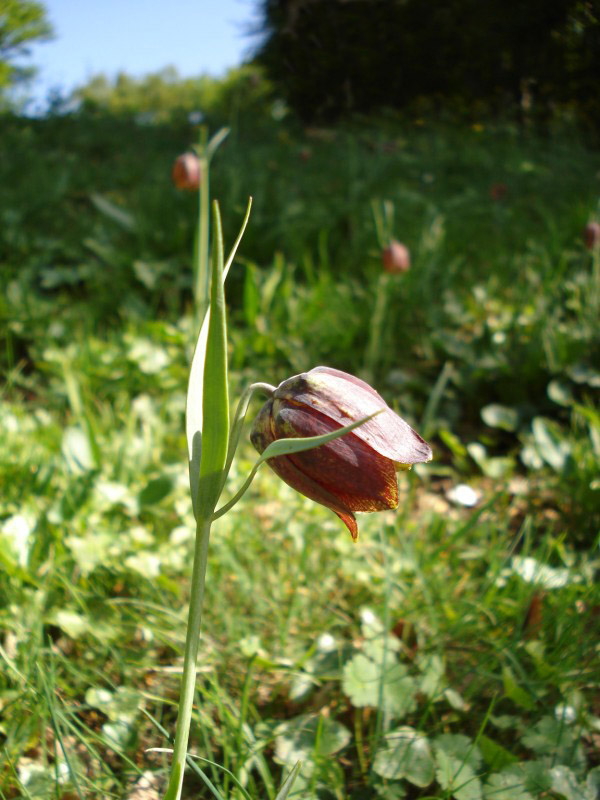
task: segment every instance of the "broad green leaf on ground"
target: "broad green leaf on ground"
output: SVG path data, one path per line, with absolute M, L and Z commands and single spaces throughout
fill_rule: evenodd
M 574 398 L 571 390 L 569 386 L 563 382 L 557 379 L 553 379 L 547 386 L 547 395 L 553 402 L 566 407 L 574 403 Z
M 563 471 L 571 454 L 571 446 L 569 442 L 561 436 L 558 425 L 551 420 L 548 420 L 542 417 L 537 417 L 533 420 L 532 428 L 535 444 L 539 454 L 546 463 L 559 473 Z
M 373 782 L 373 787 L 378 796 L 386 800 L 403 800 L 406 796 L 406 790 L 402 784 L 398 782 L 391 783 L 386 780 L 378 781 L 379 780 Z
M 512 570 L 528 583 L 539 585 L 547 589 L 552 589 L 561 588 L 572 582 L 574 582 L 578 576 L 574 575 L 568 568 L 554 568 L 544 564 L 531 557 L 512 556 L 511 564 Z
M 436 752 L 440 750 L 462 762 L 466 762 L 473 770 L 477 771 L 481 768 L 482 760 L 481 754 L 478 748 L 469 737 L 461 734 L 443 734 L 435 738 L 434 745 Z
M 277 726 L 275 738 L 275 752 L 279 761 L 286 764 L 309 761 L 317 758 L 330 756 L 342 749 L 349 743 L 351 737 L 349 731 L 341 724 L 324 716 L 316 715 L 302 715 Z
M 585 758 L 581 744 L 574 735 L 572 728 L 562 720 L 558 720 L 553 717 L 545 716 L 522 736 L 522 741 L 525 746 L 532 750 L 539 756 L 545 756 L 551 759 L 553 764 L 561 764 L 578 768 L 585 764 Z
M 173 481 L 169 476 L 163 475 L 149 481 L 139 494 L 138 499 L 140 506 L 147 506 L 160 503 L 171 491 L 173 487 Z
M 0 547 L 4 551 L 3 556 L 13 559 L 23 568 L 27 563 L 29 552 L 33 542 L 32 534 L 36 526 L 36 521 L 32 515 L 19 513 L 6 519 L 1 523 L 0 532 Z
M 482 796 L 481 782 L 470 765 L 463 760 L 450 755 L 443 749 L 435 748 L 436 779 L 442 788 L 447 791 L 457 800 L 481 800 Z
M 502 671 L 503 686 L 505 695 L 520 707 L 530 711 L 535 708 L 535 704 L 534 700 L 529 693 L 518 684 L 513 673 L 508 667 L 504 667 Z
M 416 694 L 417 688 L 415 680 L 408 675 L 405 667 L 388 659 L 384 664 L 375 662 L 363 654 L 358 653 L 344 666 L 342 686 L 354 706 L 359 707 L 371 706 L 377 707 L 381 701 L 384 709 L 396 718 L 400 718 L 416 708 Z
M 62 446 L 62 452 L 69 470 L 74 474 L 81 474 L 94 469 L 96 465 L 88 435 L 80 427 L 72 427 L 66 429 L 63 435 Z
M 497 428 L 512 432 L 517 429 L 519 420 L 519 414 L 515 409 L 505 406 L 497 404 L 491 404 L 482 408 L 480 413 L 483 420 L 488 426 Z
M 121 749 L 126 747 L 132 735 L 132 730 L 130 725 L 122 722 L 108 722 L 103 724 L 102 731 L 110 746 L 114 748 Z
M 492 457 L 488 456 L 486 448 L 480 442 L 472 442 L 467 445 L 467 450 L 472 459 L 475 461 L 485 475 L 490 478 L 497 479 L 504 477 L 512 471 L 515 465 L 512 457 L 508 456 L 500 456 Z
M 138 692 L 127 687 L 120 687 L 114 692 L 104 688 L 92 687 L 85 693 L 85 699 L 87 704 L 101 711 L 112 721 L 129 724 L 135 719 L 143 702 L 141 696 Z
M 65 543 L 70 550 L 73 558 L 78 567 L 84 576 L 93 571 L 98 565 L 107 563 L 110 558 L 111 551 L 114 546 L 114 536 L 107 532 L 89 532 L 85 537 L 71 536 L 66 538 Z
M 60 628 L 72 639 L 77 639 L 83 636 L 90 631 L 90 623 L 89 618 L 68 609 L 58 609 L 48 618 L 48 622 L 53 624 Z
M 417 684 L 415 680 L 407 674 L 407 668 L 401 664 L 396 664 L 385 668 L 383 690 L 383 709 L 395 718 L 400 719 L 416 709 Z
M 586 781 L 586 790 L 591 800 L 596 800 L 600 795 L 600 766 L 598 766 L 589 771 Z
M 156 578 L 160 574 L 161 566 L 161 558 L 155 553 L 145 551 L 141 551 L 127 557 L 124 562 L 125 567 L 148 579 Z
M 446 685 L 444 664 L 440 656 L 436 654 L 425 655 L 418 657 L 418 664 L 422 674 L 419 682 L 420 690 L 426 695 L 434 700 L 441 699 Z
M 491 775 L 485 783 L 483 789 L 483 794 L 484 800 L 534 800 L 531 794 L 526 791 L 521 781 L 513 774 L 505 772 L 499 772 Z
M 585 787 L 580 786 L 573 772 L 566 766 L 561 765 L 551 768 L 549 771 L 552 783 L 552 791 L 565 798 L 565 800 L 588 800 L 588 794 Z M 597 795 L 589 799 L 591 800 L 597 800 Z
M 147 375 L 157 375 L 169 366 L 171 362 L 171 358 L 167 350 L 149 339 L 143 338 L 136 338 L 131 340 L 128 353 L 128 357 L 137 367 L 141 372 Z
M 386 734 L 383 746 L 376 752 L 373 769 L 378 775 L 389 780 L 398 780 L 405 779 L 417 786 L 424 787 L 430 784 L 434 777 L 434 764 L 428 740 L 425 736 L 409 726 L 402 726 Z
M 355 707 L 376 706 L 379 698 L 379 679 L 380 671 L 378 665 L 362 654 L 357 654 L 344 666 L 342 686 L 343 690 Z
M 483 734 L 478 737 L 478 746 L 485 762 L 488 768 L 492 771 L 498 771 L 518 761 L 517 757 L 500 744 L 487 736 Z
M 547 765 L 541 761 L 527 761 L 515 764 L 502 771 L 502 774 L 513 778 L 516 783 L 521 786 L 536 798 L 541 794 L 549 792 L 552 783 L 550 773 Z
M 365 607 L 360 610 L 361 628 L 361 632 L 364 639 L 363 652 L 377 663 L 383 660 L 388 655 L 397 652 L 401 649 L 401 644 L 399 640 L 393 633 L 386 631 L 384 624 L 376 614 L 369 607 Z

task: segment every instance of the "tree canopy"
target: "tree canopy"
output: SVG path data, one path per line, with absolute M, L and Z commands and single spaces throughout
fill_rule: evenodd
M 595 87 L 600 56 L 600 14 L 595 0 L 531 0 L 525 4 L 520 0 L 435 0 L 427 4 L 417 0 L 261 0 L 263 39 L 256 56 L 290 104 L 304 119 L 331 119 L 348 112 L 364 112 L 383 107 L 404 108 L 425 99 L 431 104 L 474 111 L 509 113 L 527 107 L 544 114 L 559 105 L 600 119 L 600 105 Z
M 36 72 L 34 68 L 17 63 L 22 58 L 29 54 L 29 46 L 32 42 L 46 40 L 52 37 L 53 33 L 52 27 L 48 19 L 45 6 L 36 0 L 3 0 L 0 9 L 0 92 L 29 77 Z

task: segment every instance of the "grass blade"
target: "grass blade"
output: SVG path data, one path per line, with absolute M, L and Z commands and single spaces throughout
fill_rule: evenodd
M 301 763 L 299 760 L 292 769 L 281 786 L 274 800 L 286 800 L 300 771 Z

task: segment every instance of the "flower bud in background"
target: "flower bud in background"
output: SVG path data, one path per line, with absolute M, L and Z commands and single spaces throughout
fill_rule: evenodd
M 371 415 L 382 408 L 380 413 L 352 431 L 328 443 L 307 451 L 269 459 L 267 463 L 286 483 L 307 497 L 333 510 L 347 526 L 354 540 L 358 539 L 358 527 L 354 513 L 393 509 L 398 506 L 398 488 L 396 471 L 409 469 L 413 463 L 430 461 L 432 454 L 429 445 L 403 420 L 388 407 L 382 397 L 365 382 L 344 372 L 326 367 L 316 367 L 310 371 L 293 377 L 280 384 L 258 414 L 251 432 L 252 443 L 261 454 L 272 441 L 284 438 L 303 438 L 326 434 Z
M 189 190 L 191 191 L 198 190 L 201 182 L 201 170 L 199 158 L 194 152 L 188 152 L 179 156 L 174 163 L 172 171 L 172 179 L 175 186 L 178 190 Z
M 495 201 L 499 201 L 505 198 L 508 192 L 508 186 L 504 183 L 495 183 L 490 186 L 489 193 L 491 199 Z
M 588 250 L 592 250 L 595 248 L 600 246 L 600 224 L 596 221 L 589 221 L 585 227 L 583 233 L 584 244 Z
M 388 246 L 382 252 L 382 261 L 384 271 L 388 273 L 403 273 L 409 270 L 410 266 L 410 253 L 407 247 L 403 244 L 393 239 Z

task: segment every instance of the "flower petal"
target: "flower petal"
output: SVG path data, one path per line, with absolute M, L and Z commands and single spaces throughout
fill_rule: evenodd
M 358 526 L 353 511 L 337 498 L 305 474 L 291 461 L 289 456 L 282 456 L 268 459 L 267 464 L 285 483 L 311 500 L 327 507 L 336 513 L 348 528 L 354 540 L 358 539 Z
M 291 462 L 288 455 L 268 459 L 267 464 L 284 482 L 308 498 L 325 506 L 335 512 L 348 528 L 354 541 L 358 540 L 358 526 L 353 511 L 332 494 L 306 475 Z M 251 433 L 251 440 L 258 452 L 262 453 L 266 448 L 276 437 L 273 428 L 273 400 L 271 399 L 264 404 L 256 418 Z M 315 452 L 318 448 L 314 450 L 306 452 Z
M 383 408 L 382 412 L 353 431 L 353 435 L 362 440 L 378 453 L 396 462 L 407 464 L 429 461 L 432 456 L 431 448 L 407 423 L 387 406 L 379 394 L 362 380 L 341 371 L 320 366 L 309 372 L 301 374 L 282 383 L 275 391 L 274 398 L 296 402 L 321 413 L 343 426 L 367 416 Z
M 351 432 L 340 438 L 311 450 L 288 455 L 290 462 L 308 478 L 352 511 L 370 512 L 398 507 L 398 488 L 394 462 L 380 455 Z M 317 436 L 340 428 L 339 424 L 318 412 L 290 403 L 273 400 L 273 431 L 276 438 Z

